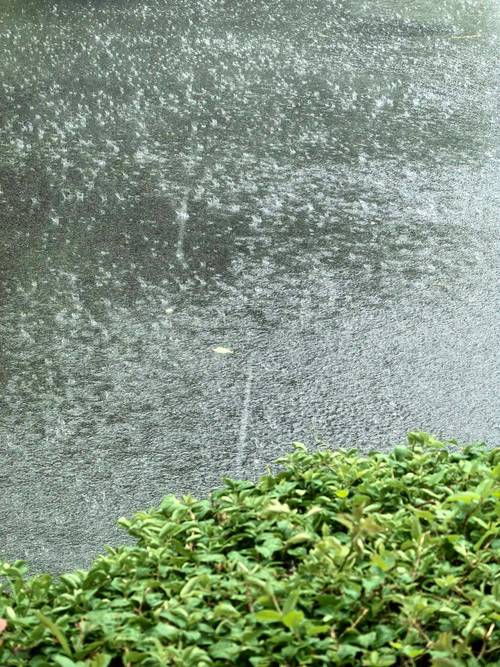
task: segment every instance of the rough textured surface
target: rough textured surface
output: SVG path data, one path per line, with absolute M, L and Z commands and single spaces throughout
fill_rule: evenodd
M 496 360 L 498 247 L 498 171 L 495 97 L 498 8 L 493 1 L 399 2 L 249 2 L 196 1 L 15 3 L 2 0 L 0 117 L 1 285 L 0 540 L 5 556 L 27 558 L 39 568 L 65 569 L 85 563 L 107 542 L 116 542 L 115 518 L 158 501 L 165 492 L 205 493 L 225 474 L 255 476 L 295 439 L 384 448 L 418 426 L 439 436 L 499 442 L 499 368 Z M 214 353 L 216 347 L 230 348 L 234 354 Z

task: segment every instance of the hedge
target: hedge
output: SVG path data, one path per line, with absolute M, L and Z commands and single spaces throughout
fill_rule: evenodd
M 279 461 L 280 467 L 255 483 L 229 479 L 207 499 L 165 497 L 158 507 L 118 521 L 137 541 L 133 545 L 107 549 L 89 568 L 56 577 L 46 574 L 28 578 L 25 562 L 0 563 L 0 665 L 5 666 L 113 667 L 218 666 L 288 667 L 305 665 L 474 667 L 500 664 L 500 449 L 477 444 L 459 448 L 454 441 L 442 443 L 425 433 L 409 433 L 407 445 L 395 447 L 391 452 L 360 455 L 354 450 L 309 451 L 300 443 L 294 443 L 294 451 Z

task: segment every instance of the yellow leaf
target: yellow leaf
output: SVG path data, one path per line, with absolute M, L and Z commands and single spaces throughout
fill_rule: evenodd
M 380 568 L 382 571 L 386 572 L 392 568 L 395 564 L 395 559 L 391 555 L 387 554 L 382 555 L 378 554 L 373 554 L 371 558 L 371 563 L 376 566 Z
M 306 512 L 306 516 L 310 516 L 322 511 L 324 509 L 320 506 L 311 506 L 307 513 Z
M 286 546 L 290 546 L 313 540 L 313 536 L 310 534 L 305 532 L 301 532 L 296 534 L 289 538 L 286 542 Z
M 217 353 L 218 354 L 232 354 L 233 352 L 233 350 L 229 348 L 222 346 L 218 346 L 214 348 L 213 347 L 213 352 Z
M 264 509 L 265 513 L 288 513 L 291 511 L 289 505 L 285 503 L 281 503 L 276 499 L 269 503 L 269 505 Z

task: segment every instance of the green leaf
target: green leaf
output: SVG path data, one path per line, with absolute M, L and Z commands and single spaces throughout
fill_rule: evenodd
M 233 661 L 240 653 L 240 646 L 233 642 L 225 640 L 220 641 L 215 643 L 209 650 L 210 656 L 214 658 L 221 659 L 229 660 Z
M 418 542 L 422 535 L 422 529 L 418 516 L 414 515 L 411 518 L 411 535 L 414 540 Z
M 447 502 L 460 502 L 469 504 L 475 502 L 481 501 L 481 495 L 477 493 L 473 492 L 465 492 L 451 495 L 447 498 Z
M 481 499 L 487 498 L 490 494 L 495 484 L 495 480 L 491 478 L 483 480 L 476 488 L 476 493 L 480 495 Z
M 304 443 L 303 443 L 299 441 L 294 441 L 292 444 L 295 450 L 304 451 L 302 452 L 307 452 L 307 448 Z
M 409 645 L 403 647 L 403 653 L 407 656 L 411 658 L 415 658 L 421 656 L 425 654 L 425 649 L 419 648 L 420 647 L 408 646 Z
M 360 650 L 359 646 L 355 646 L 347 643 L 342 643 L 337 650 L 337 656 L 341 658 L 348 658 L 353 657 L 360 653 L 361 648 Z
M 265 558 L 269 558 L 276 552 L 283 548 L 283 541 L 279 538 L 271 535 L 266 538 L 262 544 L 258 544 L 255 548 L 257 552 L 264 556 Z
M 452 588 L 454 586 L 460 581 L 460 577 L 450 574 L 445 576 L 436 578 L 436 584 L 440 587 L 446 589 Z
M 383 583 L 384 579 L 383 575 L 376 573 L 375 572 L 373 576 L 367 578 L 363 578 L 362 584 L 367 594 L 370 594 Z
M 331 630 L 331 626 L 326 624 L 308 624 L 306 628 L 306 633 L 310 636 L 314 636 L 320 634 L 329 632 Z
M 298 600 L 300 596 L 300 591 L 296 589 L 291 592 L 288 596 L 283 604 L 283 613 L 286 614 L 294 609 L 295 609 Z
M 71 649 L 67 640 L 62 630 L 52 621 L 41 612 L 37 610 L 36 615 L 40 621 L 56 638 L 60 644 L 67 655 L 71 655 L 72 653 Z
M 214 609 L 214 618 L 231 618 L 239 616 L 240 612 L 230 603 L 226 602 L 222 602 L 217 605 Z
M 273 610 L 262 610 L 257 612 L 253 615 L 256 621 L 263 623 L 267 623 L 282 622 L 282 615 L 280 612 Z
M 88 665 L 88 667 L 108 667 L 112 659 L 112 656 L 108 654 L 98 654 L 93 657 L 91 661 Z
M 76 667 L 77 663 L 76 663 L 72 660 L 64 656 L 54 656 L 53 659 L 60 667 Z
M 371 631 L 371 632 L 363 634 L 358 635 L 354 640 L 361 646 L 365 648 L 369 648 L 373 646 L 377 636 L 375 631 Z
M 179 629 L 175 626 L 164 623 L 161 623 L 155 626 L 154 631 L 155 635 L 166 638 L 168 640 L 172 640 L 179 636 Z
M 437 440 L 433 437 L 427 433 L 423 432 L 409 432 L 407 436 L 408 442 L 411 447 L 417 445 L 419 445 L 431 448 L 441 449 L 445 447 L 444 443 Z
M 193 589 L 200 585 L 201 589 L 210 583 L 210 579 L 207 575 L 204 574 L 195 576 L 188 580 L 181 590 L 179 594 L 182 599 L 190 595 Z
M 371 651 L 368 657 L 364 659 L 363 664 L 372 667 L 390 667 L 395 664 L 397 660 L 396 656 L 388 654 L 382 654 L 377 651 Z
M 282 622 L 290 629 L 294 629 L 300 625 L 304 620 L 304 616 L 303 612 L 296 610 L 292 610 L 285 614 L 282 618 Z

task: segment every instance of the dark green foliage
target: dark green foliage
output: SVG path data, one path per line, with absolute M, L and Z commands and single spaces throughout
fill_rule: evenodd
M 326 451 L 311 453 L 298 443 L 279 474 L 264 477 L 256 484 L 229 480 L 207 500 L 167 496 L 158 508 L 119 522 L 137 541 L 137 545 L 108 550 L 88 571 L 79 571 L 54 579 L 47 575 L 25 580 L 22 562 L 0 565 L 0 573 L 7 583 L 0 595 L 0 665 L 111 667 L 125 665 L 144 667 L 230 665 L 261 667 L 318 665 L 471 667 L 500 664 L 500 450 L 475 445 L 456 452 L 423 433 L 411 433 L 406 447 L 396 447 L 392 453 L 361 457 L 354 452 Z

